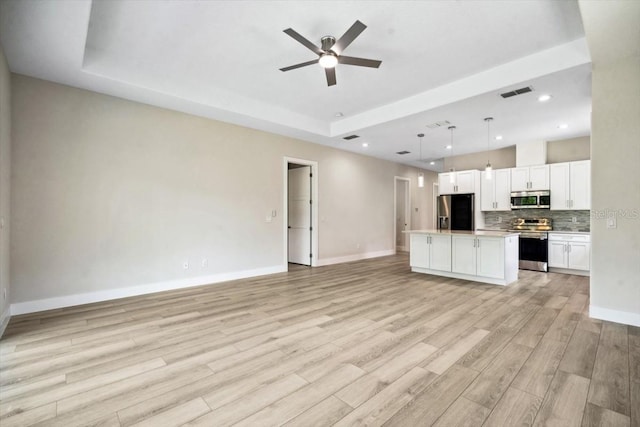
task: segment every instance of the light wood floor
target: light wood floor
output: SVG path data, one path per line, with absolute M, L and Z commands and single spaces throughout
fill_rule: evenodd
M 0 342 L 0 426 L 39 426 L 170 426 L 175 425 L 314 426 L 329 425 L 450 426 L 543 425 L 566 426 L 640 426 L 640 328 L 588 319 L 588 277 L 520 271 L 520 280 L 507 288 L 410 273 L 406 254 L 315 269 L 295 267 L 288 273 L 14 317 Z

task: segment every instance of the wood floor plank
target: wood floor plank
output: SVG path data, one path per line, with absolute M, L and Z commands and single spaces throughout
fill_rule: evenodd
M 511 342 L 505 348 L 480 374 L 468 388 L 464 391 L 463 396 L 468 399 L 484 406 L 489 409 L 493 409 L 495 405 L 500 399 L 502 395 L 519 371 L 531 353 L 532 349 L 524 345 Z
M 599 340 L 599 334 L 576 328 L 572 337 L 569 342 L 559 367 L 563 371 L 569 373 L 573 373 L 587 378 L 591 378 Z
M 168 427 L 179 426 L 183 425 L 188 422 L 205 414 L 211 411 L 205 402 L 200 397 L 178 406 L 162 412 L 133 425 L 135 427 L 155 427 L 160 425 Z
M 539 426 L 554 425 L 571 427 L 572 426 L 580 426 L 582 421 L 584 408 L 589 390 L 589 380 L 580 376 L 559 371 L 558 370 L 549 390 L 535 419 L 533 426 Z
M 329 396 L 328 398 L 321 402 L 289 421 L 283 426 L 290 427 L 326 427 L 333 426 L 339 420 L 352 411 L 351 407 L 341 400 L 333 396 Z
M 426 388 L 438 375 L 418 367 L 416 367 L 389 385 L 384 389 L 359 406 L 335 424 L 336 427 L 343 427 L 357 425 L 377 426 L 382 425 L 400 409 L 412 400 L 413 396 Z
M 474 427 L 482 425 L 491 412 L 491 410 L 481 405 L 469 400 L 464 397 L 459 397 L 443 414 L 434 425 L 434 427 Z
M 335 395 L 343 401 L 355 408 L 362 404 L 398 378 L 413 368 L 436 351 L 436 348 L 424 343 L 418 343 L 407 351 L 399 356 L 370 373 L 363 376 L 336 393 Z
M 598 427 L 603 426 L 610 427 L 631 427 L 631 422 L 630 417 L 589 403 L 587 403 L 584 416 L 583 418 L 582 427 Z
M 388 426 L 399 426 L 430 425 L 434 423 L 460 395 L 463 391 L 477 376 L 478 372 L 458 365 L 454 365 L 430 384 L 421 392 L 415 395 L 413 399 L 404 406 L 392 417 L 384 424 Z
M 523 391 L 540 397 L 544 397 L 551 383 L 561 361 L 567 344 L 550 339 L 543 338 L 534 350 L 531 355 L 512 382 L 511 386 Z
M 201 416 L 189 423 L 189 425 L 212 426 L 229 426 L 242 420 L 292 393 L 301 388 L 309 384 L 298 375 L 292 374 L 274 382 L 247 393 L 241 398 L 220 407 L 204 416 Z
M 475 329 L 451 345 L 436 353 L 427 363 L 423 364 L 424 368 L 437 374 L 442 374 L 461 359 L 466 354 L 470 351 L 487 336 L 491 332 L 480 329 Z
M 482 427 L 500 427 L 523 426 L 531 426 L 542 403 L 542 398 L 525 392 L 512 387 L 509 387 L 506 391 Z
M 605 345 L 599 345 L 597 351 L 589 392 L 589 402 L 604 408 L 630 416 L 629 395 L 629 366 L 628 349 L 623 349 L 616 347 L 612 347 Z
M 253 426 L 257 425 L 266 426 L 276 426 L 284 423 L 292 419 L 308 410 L 351 382 L 363 375 L 365 372 L 355 366 L 346 364 L 340 367 L 330 374 L 294 392 L 237 423 L 236 426 Z
M 640 425 L 640 329 L 589 318 L 589 279 L 585 277 L 522 270 L 519 281 L 504 287 L 410 272 L 407 253 L 316 268 L 291 265 L 288 272 L 11 317 L 0 343 L 0 425 L 77 426 L 186 425 L 228 425 L 232 424 L 308 426 L 349 425 L 551 425 Z

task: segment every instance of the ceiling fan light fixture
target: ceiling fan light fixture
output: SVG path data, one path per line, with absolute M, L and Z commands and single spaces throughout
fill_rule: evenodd
M 320 56 L 319 63 L 323 68 L 334 68 L 338 63 L 338 59 L 336 55 L 332 53 L 326 53 Z

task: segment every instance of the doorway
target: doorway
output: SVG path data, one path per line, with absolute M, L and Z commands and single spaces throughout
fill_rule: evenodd
M 290 265 L 313 266 L 317 265 L 318 242 L 317 183 L 317 162 L 299 159 L 285 158 L 284 163 L 284 220 L 284 262 L 288 270 Z
M 402 232 L 410 229 L 411 223 L 410 196 L 410 181 L 408 178 L 398 177 L 394 177 L 394 197 L 395 201 L 394 210 L 394 239 L 396 252 L 405 252 L 409 250 L 408 245 L 408 238 L 407 234 Z

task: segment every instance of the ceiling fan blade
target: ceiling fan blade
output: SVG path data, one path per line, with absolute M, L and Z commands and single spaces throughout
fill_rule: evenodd
M 325 68 L 325 72 L 328 86 L 331 86 L 336 85 L 336 79 L 335 68 L 331 67 L 333 68 Z
M 338 61 L 340 64 L 360 66 L 375 68 L 377 68 L 381 65 L 382 61 L 369 59 L 352 57 L 346 56 L 338 56 Z
M 365 24 L 357 20 L 345 33 L 340 39 L 338 39 L 331 49 L 339 55 L 345 48 L 353 42 L 355 38 L 359 36 L 362 31 L 367 28 Z
M 322 55 L 324 52 L 319 47 L 315 45 L 304 37 L 291 28 L 283 30 L 284 32 L 309 49 L 318 55 Z
M 319 62 L 319 58 L 314 60 L 305 62 L 282 68 L 280 70 L 284 72 L 295 69 L 314 64 L 316 64 Z

